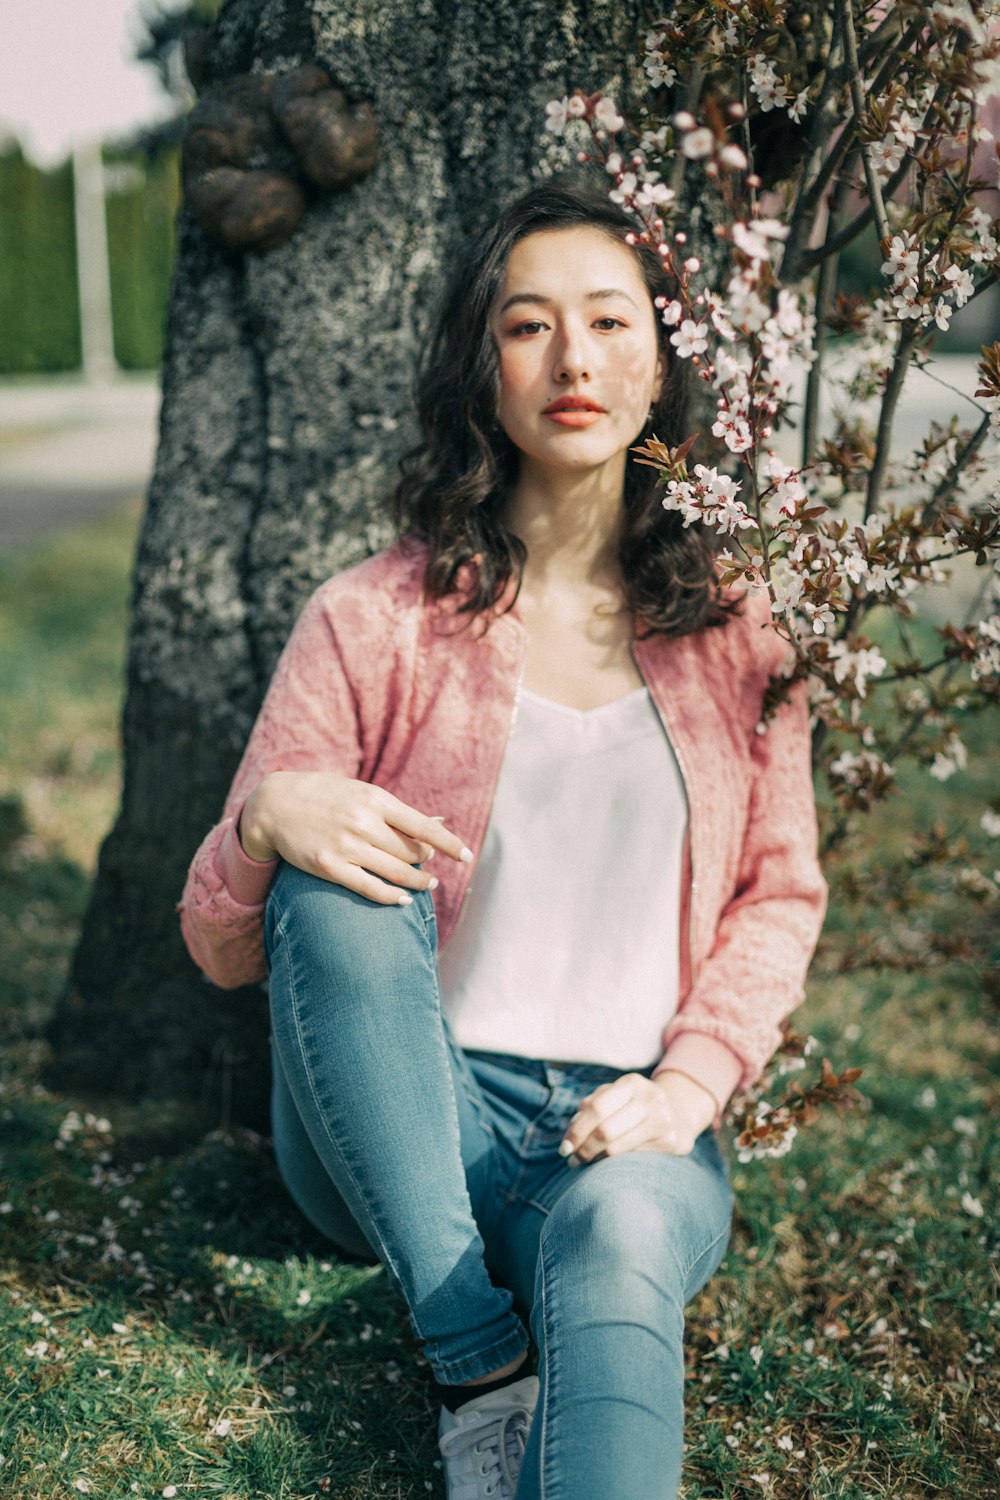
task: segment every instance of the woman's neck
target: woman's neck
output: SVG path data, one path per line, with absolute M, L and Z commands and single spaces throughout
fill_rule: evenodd
M 524 582 L 538 586 L 543 581 L 605 586 L 618 581 L 618 552 L 623 516 L 623 476 L 608 474 L 603 470 L 584 474 L 540 473 L 524 464 L 507 509 L 506 523 L 528 548 Z

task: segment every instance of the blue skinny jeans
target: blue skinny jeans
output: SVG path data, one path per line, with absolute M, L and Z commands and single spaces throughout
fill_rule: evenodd
M 273 1129 L 278 1164 L 294 1201 L 317 1228 L 343 1250 L 378 1257 L 409 1309 L 412 1326 L 440 1383 L 460 1384 L 489 1374 L 528 1348 L 527 1317 L 539 1354 L 540 1396 L 517 1491 L 517 1500 L 672 1500 L 679 1487 L 683 1445 L 683 1308 L 717 1268 L 728 1244 L 732 1203 L 728 1176 L 712 1130 L 705 1130 L 688 1157 L 651 1152 L 616 1155 L 576 1169 L 558 1155 L 558 1144 L 584 1096 L 619 1074 L 612 1068 L 464 1051 L 453 1042 L 440 1004 L 434 907 L 429 893 L 416 893 L 409 907 L 385 907 L 282 864 L 266 912 L 274 1068 Z

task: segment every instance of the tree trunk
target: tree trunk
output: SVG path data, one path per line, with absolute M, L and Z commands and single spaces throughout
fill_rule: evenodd
M 267 1092 L 267 1021 L 263 991 L 220 992 L 197 974 L 180 941 L 175 906 L 191 855 L 218 813 L 277 655 L 306 596 L 327 575 L 361 559 L 390 539 L 382 505 L 398 458 L 414 438 L 409 402 L 415 363 L 444 260 L 452 247 L 530 181 L 542 152 L 545 101 L 577 88 L 608 90 L 627 103 L 640 87 L 641 4 L 632 0 L 325 0 L 229 0 L 214 31 L 209 76 L 215 81 L 318 61 L 350 95 L 372 101 L 380 126 L 380 160 L 372 175 L 343 194 L 318 196 L 290 241 L 261 255 L 220 250 L 183 212 L 169 315 L 158 455 L 136 562 L 124 727 L 125 778 L 121 812 L 105 844 L 70 983 L 53 1028 L 56 1084 L 132 1096 L 186 1096 L 201 1101 L 210 1117 L 262 1123 Z

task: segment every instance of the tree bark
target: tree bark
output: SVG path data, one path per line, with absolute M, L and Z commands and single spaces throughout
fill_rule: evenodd
M 266 254 L 236 254 L 217 248 L 183 211 L 169 313 L 158 454 L 136 561 L 124 725 L 124 786 L 120 813 L 104 847 L 71 978 L 52 1029 L 57 1085 L 137 1097 L 187 1097 L 201 1102 L 210 1118 L 262 1123 L 267 1113 L 267 1021 L 263 990 L 219 991 L 197 974 L 180 941 L 175 906 L 190 857 L 218 812 L 276 659 L 299 608 L 320 580 L 384 545 L 391 535 L 382 505 L 399 456 L 414 440 L 409 400 L 415 365 L 445 259 L 454 246 L 531 180 L 543 150 L 544 103 L 575 88 L 607 90 L 627 105 L 641 89 L 642 5 L 632 0 L 344 0 L 229 0 L 216 25 L 208 74 L 213 81 L 318 62 L 349 95 L 372 101 L 379 123 L 382 155 L 372 175 L 342 195 L 318 195 L 292 239 Z

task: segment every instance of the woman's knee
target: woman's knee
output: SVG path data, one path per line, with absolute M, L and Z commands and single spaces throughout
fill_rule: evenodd
M 326 975 L 365 975 L 377 982 L 399 976 L 417 961 L 425 964 L 436 959 L 436 933 L 433 903 L 428 892 L 416 892 L 410 906 L 384 906 L 343 887 L 282 863 L 272 886 L 265 915 L 265 949 L 273 974 L 277 956 L 284 950 L 285 963 Z
M 604 1159 L 583 1168 L 552 1211 L 543 1229 L 541 1262 L 560 1266 L 581 1284 L 592 1281 L 606 1300 L 617 1287 L 625 1300 L 650 1291 L 680 1308 L 717 1266 L 728 1240 L 731 1198 L 725 1180 L 718 1189 L 703 1180 L 703 1172 L 688 1159 L 667 1157 L 656 1153 L 633 1153 Z

